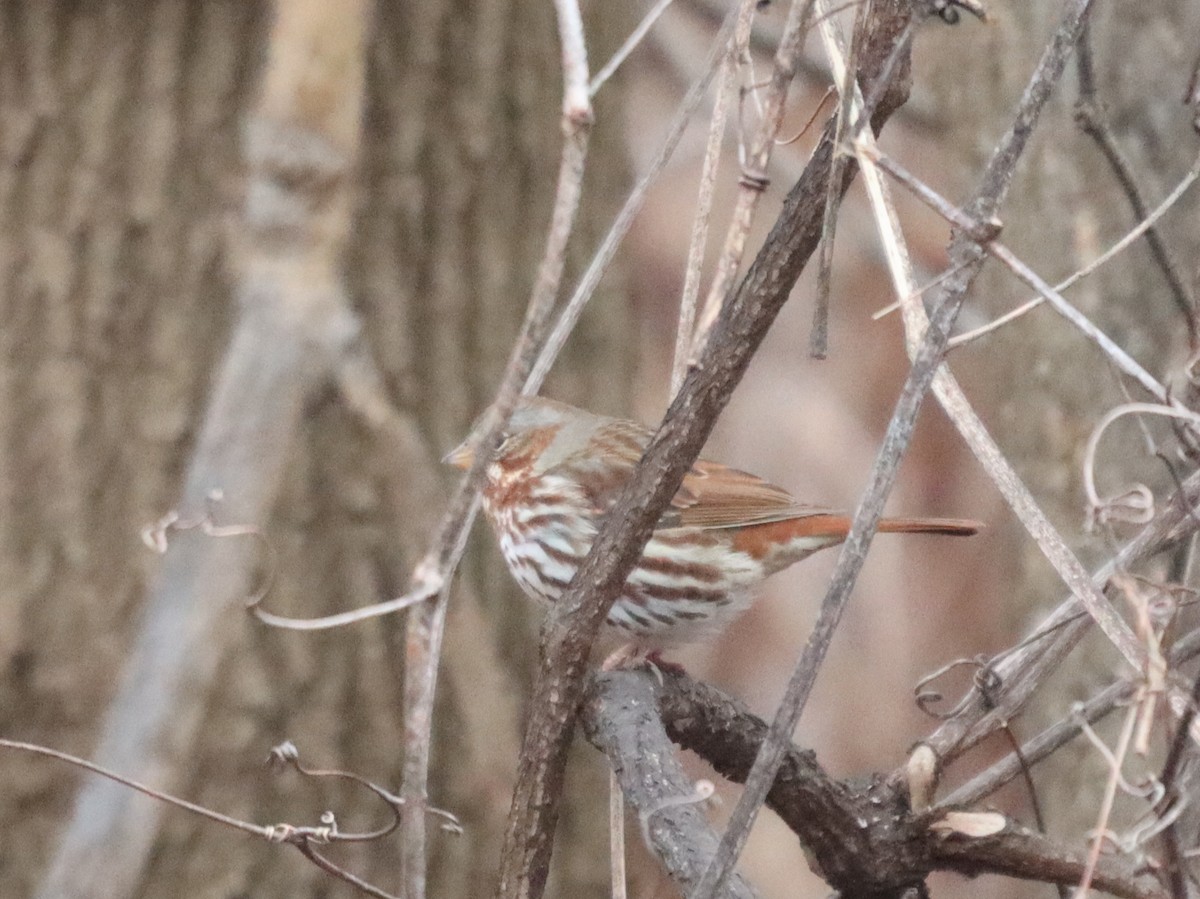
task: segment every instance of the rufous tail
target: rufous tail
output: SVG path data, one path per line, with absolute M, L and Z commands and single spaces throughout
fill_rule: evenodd
M 965 519 L 921 518 L 886 518 L 881 520 L 878 528 L 879 532 L 940 534 L 955 536 L 969 536 L 978 532 L 983 526 L 982 522 Z

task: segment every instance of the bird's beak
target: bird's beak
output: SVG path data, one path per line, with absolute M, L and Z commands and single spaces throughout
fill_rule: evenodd
M 469 438 L 457 447 L 448 453 L 443 459 L 443 463 L 450 465 L 465 471 L 471 467 L 474 455 L 474 449 Z

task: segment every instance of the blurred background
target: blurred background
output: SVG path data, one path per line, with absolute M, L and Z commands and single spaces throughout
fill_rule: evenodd
M 0 734 L 93 758 L 109 734 L 152 603 L 180 596 L 167 559 L 184 552 L 211 566 L 212 537 L 178 534 L 164 559 L 145 548 L 138 532 L 171 509 L 198 515 L 206 489 L 225 487 L 219 519 L 260 527 L 272 554 L 242 547 L 242 578 L 185 595 L 210 606 L 203 633 L 185 611 L 151 618 L 199 662 L 158 720 L 169 749 L 141 770 L 156 783 L 192 800 L 256 822 L 307 821 L 334 807 L 343 828 L 365 828 L 384 813 L 361 794 L 270 774 L 262 764 L 269 747 L 290 737 L 311 765 L 341 767 L 395 787 L 403 764 L 404 615 L 314 634 L 269 629 L 242 613 L 239 600 L 267 579 L 272 611 L 308 618 L 366 605 L 402 593 L 429 536 L 429 499 L 448 496 L 453 476 L 435 465 L 490 399 L 521 318 L 543 243 L 561 141 L 559 51 L 550 4 L 495 0 L 347 5 L 329 26 L 319 4 L 197 0 L 0 3 Z M 931 399 L 923 413 L 889 511 L 982 518 L 989 527 L 970 542 L 894 536 L 877 541 L 795 739 L 839 777 L 891 771 L 934 722 L 912 702 L 917 679 L 951 660 L 1009 647 L 1064 591 Z M 766 477 L 807 501 L 854 507 L 907 370 L 898 316 L 871 317 L 894 300 L 869 210 L 856 184 L 843 207 L 837 235 L 828 360 L 808 355 L 815 278 L 804 275 L 704 453 Z M 505 573 L 488 533 L 478 527 L 449 616 L 439 689 L 430 800 L 463 818 L 465 835 L 432 834 L 429 896 L 474 898 L 492 891 L 539 622 Z M 1081 447 L 1100 414 L 1126 397 L 1097 351 L 1045 308 L 951 355 L 952 370 L 1055 524 L 1089 564 L 1108 548 L 1082 531 Z M 594 410 L 656 422 L 666 408 L 674 331 L 708 115 L 690 128 L 544 391 Z M 1059 5 L 991 1 L 989 22 L 926 26 L 915 41 L 913 100 L 888 124 L 882 146 L 953 201 L 968 197 L 1056 22 Z M 1200 14 L 1194 5 L 1117 2 L 1097 8 L 1090 35 L 1098 91 L 1118 142 L 1153 206 L 1184 176 L 1197 152 L 1184 95 Z M 566 281 L 573 284 L 700 68 L 727 5 L 717 0 L 678 0 L 599 97 L 583 205 Z M 1063 278 L 1102 252 L 1137 221 L 1107 161 L 1071 119 L 1079 85 L 1073 73 L 1063 81 L 1004 208 L 1005 241 L 1050 282 Z M 346 398 L 322 352 L 296 352 L 273 370 L 285 396 L 239 394 L 244 431 L 214 432 L 218 390 L 236 353 L 273 361 L 291 338 L 244 338 L 265 270 L 305 289 L 328 278 L 373 360 L 390 400 L 417 428 L 405 449 Z M 131 878 L 94 873 L 97 896 L 289 897 L 351 895 L 295 854 L 170 809 L 155 816 L 130 799 L 133 818 L 153 817 Z M 774 577 L 753 609 L 716 642 L 678 654 L 689 670 L 770 715 L 800 651 L 835 558 L 831 552 Z M 0 757 L 0 895 L 53 895 L 79 868 L 63 845 L 84 778 L 58 763 L 8 752 Z M 1072 299 L 1158 378 L 1174 379 L 1195 347 L 1160 268 L 1141 242 L 1073 291 Z M 607 776 L 597 753 L 581 743 L 572 766 L 550 888 L 555 897 L 607 896 Z M 790 832 L 765 812 L 742 865 L 770 899 L 826 895 Z M 1081 753 L 1037 772 L 1055 834 L 1083 832 L 1099 799 Z M 1113 672 L 1116 657 L 1096 643 L 1015 728 L 1026 738 Z M 642 16 L 648 4 L 583 2 L 590 60 L 597 69 Z M 905 234 L 925 277 L 942 271 L 949 231 L 943 221 L 897 190 Z M 1131 426 L 1106 439 L 1101 480 L 1164 482 Z M 286 227 L 262 227 L 256 191 L 287 189 L 289 170 L 310 182 L 328 156 L 330 174 Z M 760 240 L 811 149 L 816 129 L 777 149 L 756 232 Z M 1026 292 L 1005 272 L 987 270 L 959 322 L 973 328 L 1026 299 Z M 800 133 L 831 81 L 815 41 L 789 100 L 784 136 Z M 1164 218 L 1161 230 L 1191 292 L 1200 237 L 1192 193 Z M 383 889 L 398 889 L 395 844 L 342 849 L 337 857 Z M 272 425 L 223 462 L 246 478 L 243 492 L 198 476 L 205 449 L 237 444 L 259 416 Z M 1025 896 L 1034 888 L 1006 881 L 939 878 L 934 896 Z M 759 11 L 754 73 L 763 78 L 787 4 L 772 1 Z M 634 844 L 631 896 L 676 895 Z M 713 222 L 729 209 L 737 174 L 736 125 L 730 125 Z M 997 740 L 947 774 L 960 779 L 1006 746 Z M 314 125 L 326 143 L 287 142 L 285 127 Z M 995 801 L 1027 820 L 1025 797 L 1016 789 Z M 325 334 L 302 334 L 295 347 L 324 347 Z M 738 794 L 722 786 L 718 821 Z

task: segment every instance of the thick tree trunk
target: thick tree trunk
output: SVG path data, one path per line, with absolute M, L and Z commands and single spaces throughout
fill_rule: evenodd
M 249 2 L 113 2 L 102 4 L 0 2 L 0 261 L 4 347 L 0 366 L 0 672 L 0 733 L 88 755 L 140 621 L 141 599 L 159 560 L 141 546 L 137 531 L 174 505 L 234 319 L 227 225 L 243 208 L 242 124 L 259 86 L 270 7 Z M 524 307 L 542 240 L 559 150 L 559 53 L 549 4 L 380 4 L 368 31 L 366 111 L 345 280 L 395 402 L 418 415 L 433 454 L 452 446 L 490 395 Z M 239 818 L 310 823 L 331 807 L 343 828 L 363 828 L 384 814 L 366 796 L 270 776 L 261 763 L 269 746 L 291 737 L 311 764 L 348 769 L 395 788 L 402 762 L 403 620 L 397 617 L 319 635 L 274 631 L 237 615 L 213 685 L 197 684 L 202 724 L 178 770 L 163 771 L 160 785 Z M 400 593 L 424 534 L 389 499 L 387 452 L 330 390 L 310 398 L 299 442 L 272 448 L 289 459 L 275 513 L 262 527 L 275 552 L 269 608 L 307 617 L 360 606 Z M 459 602 L 451 612 L 430 800 L 464 817 L 465 837 L 433 836 L 432 896 L 479 896 L 491 887 L 513 771 L 526 670 L 536 645 L 536 626 L 494 560 L 469 570 L 474 604 Z M 144 895 L 323 895 L 329 881 L 299 856 L 173 811 L 166 814 L 137 892 Z M 53 853 L 81 780 L 52 762 L 2 755 L 0 880 L 18 896 L 32 892 Z M 598 297 L 551 390 L 601 410 L 625 406 L 629 358 L 625 306 L 612 292 Z M 562 896 L 603 895 L 606 861 L 595 849 L 603 796 L 565 818 L 559 875 Z M 577 245 L 583 252 L 606 222 L 624 177 L 618 128 L 601 106 L 584 213 Z M 339 858 L 387 890 L 397 889 L 396 846 L 385 843 L 346 852 Z M 600 59 L 616 39 L 610 11 L 589 21 L 591 50 Z M 598 759 L 578 773 L 601 787 Z

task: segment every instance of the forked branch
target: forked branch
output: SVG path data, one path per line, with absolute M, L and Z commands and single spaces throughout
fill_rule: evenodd
M 902 781 L 873 778 L 839 782 L 828 776 L 811 753 L 786 744 L 783 764 L 768 794 L 767 803 L 797 835 L 814 867 L 841 896 L 901 897 L 934 871 L 948 870 L 972 876 L 988 873 L 1051 884 L 1078 884 L 1087 864 L 1083 855 L 994 814 L 973 817 L 971 813 L 912 813 Z M 711 836 L 690 800 L 691 785 L 677 778 L 664 787 L 660 773 L 674 764 L 675 743 L 698 754 L 729 780 L 744 783 L 769 727 L 733 699 L 684 675 L 665 672 L 662 684 L 645 670 L 599 674 L 590 682 L 583 714 L 586 734 L 620 773 L 628 800 L 636 808 L 670 812 L 669 822 L 650 817 L 649 848 L 658 855 L 677 884 L 691 896 L 696 855 L 705 860 L 712 853 Z M 1158 879 L 1126 859 L 1109 856 L 1098 861 L 1093 876 L 1094 886 L 1127 899 L 1164 899 L 1168 894 Z M 973 835 L 961 827 L 981 817 L 996 831 Z M 726 895 L 743 895 L 741 881 L 731 881 Z M 692 818 L 676 818 L 679 809 L 692 810 Z

